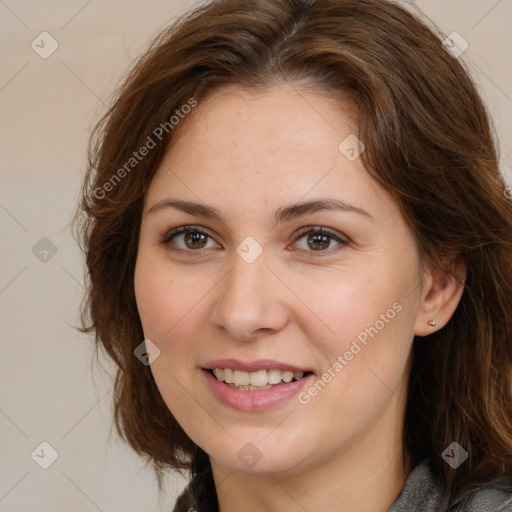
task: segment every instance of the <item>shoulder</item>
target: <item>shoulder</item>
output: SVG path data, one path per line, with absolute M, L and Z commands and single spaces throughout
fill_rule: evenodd
M 497 484 L 491 485 L 479 486 L 470 490 L 452 504 L 447 512 L 512 512 L 512 492 Z
M 402 491 L 388 512 L 408 512 L 412 510 L 419 512 L 512 512 L 512 486 L 508 480 L 499 480 L 473 487 L 451 503 L 446 503 L 444 488 L 440 481 L 436 477 L 432 469 L 431 461 L 427 458 L 417 465 L 409 475 Z

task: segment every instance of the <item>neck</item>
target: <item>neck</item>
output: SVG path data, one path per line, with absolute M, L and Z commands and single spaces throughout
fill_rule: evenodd
M 387 512 L 401 491 L 412 468 L 408 456 L 404 464 L 401 439 L 401 429 L 397 429 L 392 438 L 382 439 L 377 427 L 373 432 L 368 432 L 358 441 L 352 444 L 350 448 L 342 447 L 338 453 L 331 453 L 322 460 L 317 460 L 313 466 L 282 474 L 274 473 L 264 473 L 254 474 L 234 472 L 211 459 L 213 474 L 217 491 L 220 512 L 234 512 L 239 510 L 276 512 L 284 510 L 292 512 L 316 511 L 329 512 Z

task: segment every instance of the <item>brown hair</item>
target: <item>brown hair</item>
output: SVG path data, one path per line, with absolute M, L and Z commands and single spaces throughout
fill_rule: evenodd
M 152 43 L 124 81 L 110 110 L 96 127 L 89 146 L 89 164 L 76 224 L 88 267 L 88 289 L 82 312 L 82 330 L 95 333 L 96 349 L 101 345 L 118 366 L 115 383 L 115 422 L 118 433 L 138 452 L 153 463 L 160 489 L 164 468 L 199 470 L 209 462 L 205 454 L 186 435 L 167 408 L 155 384 L 149 367 L 142 365 L 133 353 L 144 337 L 134 295 L 134 273 L 140 224 L 146 190 L 163 156 L 179 129 L 168 120 L 187 103 L 200 100 L 217 88 L 233 84 L 256 92 L 278 83 L 305 83 L 319 93 L 348 96 L 358 108 L 359 134 L 367 149 L 362 155 L 367 171 L 395 196 L 417 241 L 422 261 L 439 263 L 444 256 L 463 258 L 468 268 L 463 297 L 449 324 L 429 337 L 415 339 L 403 440 L 414 465 L 428 455 L 451 500 L 469 488 L 502 475 L 512 479 L 512 349 L 512 206 L 498 165 L 497 146 L 486 109 L 463 64 L 441 46 L 442 34 L 396 3 L 380 0 L 343 0 L 301 1 L 279 0 L 220 0 L 201 5 L 163 32 Z M 443 461 L 440 454 L 455 440 L 468 452 L 468 458 L 456 471 Z M 148 137 L 159 144 L 127 167 L 135 151 L 149 143 Z

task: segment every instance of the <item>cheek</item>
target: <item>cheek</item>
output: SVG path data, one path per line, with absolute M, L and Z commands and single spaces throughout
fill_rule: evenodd
M 366 296 L 366 290 L 355 289 L 337 302 L 341 309 L 332 306 L 330 317 L 325 321 L 336 331 L 336 335 L 329 335 L 315 341 L 325 357 L 321 375 L 298 397 L 304 414 L 323 423 L 326 435 L 338 440 L 340 436 L 349 438 L 367 430 L 370 425 L 376 425 L 389 406 L 398 415 L 402 400 L 398 399 L 406 388 L 407 364 L 411 346 L 411 335 L 410 306 L 406 300 L 393 301 L 396 296 L 381 296 L 378 301 L 374 296 L 369 300 Z M 341 424 L 344 429 L 340 434 Z
M 398 267 L 389 261 L 383 266 L 369 265 L 370 272 L 361 269 L 338 273 L 336 280 L 326 281 L 309 288 L 308 304 L 320 319 L 313 319 L 309 324 L 303 323 L 302 328 L 308 330 L 310 339 L 317 345 L 323 355 L 322 367 L 323 373 L 322 379 L 326 381 L 331 391 L 325 394 L 337 402 L 343 396 L 342 401 L 360 408 L 363 396 L 372 402 L 371 396 L 379 396 L 398 386 L 402 378 L 412 343 L 417 293 L 410 293 L 415 281 L 415 269 L 413 265 Z M 322 333 L 319 337 L 318 326 L 323 324 Z M 306 288 L 298 293 L 306 294 Z
M 166 311 L 173 311 L 171 301 L 172 296 L 167 292 L 172 284 L 168 277 L 162 275 L 155 269 L 151 270 L 150 266 L 146 264 L 145 258 L 139 256 L 135 270 L 134 282 L 136 301 L 139 314 L 143 328 L 145 337 L 155 341 L 160 338 L 160 334 L 167 319 Z
M 146 337 L 156 342 L 163 341 L 170 330 L 182 320 L 193 306 L 197 293 L 197 288 L 190 278 L 171 273 L 166 265 L 154 264 L 149 257 L 142 254 L 137 261 L 134 279 L 135 292 L 138 311 Z
M 351 267 L 345 271 L 341 271 L 328 275 L 321 281 L 316 280 L 314 284 L 305 279 L 296 279 L 294 289 L 299 297 L 305 297 L 304 301 L 313 314 L 308 315 L 308 326 L 309 330 L 323 326 L 322 331 L 326 333 L 325 341 L 338 352 L 346 350 L 351 341 L 359 337 L 362 343 L 369 336 L 368 331 L 374 332 L 375 328 L 380 332 L 397 323 L 397 318 L 404 296 L 404 279 L 400 280 L 389 271 L 385 272 L 369 272 L 364 269 L 355 269 Z M 313 335 L 311 339 L 317 338 Z
M 178 341 L 186 340 L 187 332 L 190 333 L 191 325 L 197 325 L 193 317 L 193 306 L 198 302 L 197 291 L 192 284 L 190 277 L 184 277 L 170 272 L 168 266 L 155 263 L 147 254 L 141 253 L 135 268 L 134 282 L 137 306 L 143 329 L 145 338 L 155 342 L 161 353 L 151 364 L 150 368 L 161 395 L 170 411 L 180 424 L 188 425 L 192 418 L 195 423 L 203 421 L 201 410 L 191 409 L 189 391 L 193 377 L 189 363 L 194 353 L 192 344 Z

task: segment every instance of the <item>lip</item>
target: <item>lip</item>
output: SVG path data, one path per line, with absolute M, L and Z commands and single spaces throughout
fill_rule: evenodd
M 266 369 L 277 369 L 283 371 L 302 372 L 304 373 L 309 372 L 313 373 L 312 369 L 292 365 L 274 360 L 267 359 L 263 359 L 251 361 L 242 361 L 232 358 L 227 359 L 221 359 L 208 362 L 203 367 L 203 369 L 212 370 L 216 368 L 222 369 L 226 368 L 251 372 Z
M 234 409 L 242 411 L 251 412 L 263 411 L 274 408 L 291 399 L 299 393 L 301 389 L 309 383 L 315 375 L 311 374 L 300 379 L 289 383 L 282 383 L 267 389 L 248 391 L 229 387 L 225 383 L 220 381 L 210 373 L 209 369 L 202 369 L 202 373 L 210 390 L 217 400 L 223 404 Z M 230 368 L 230 366 L 215 366 L 215 368 Z M 276 366 L 266 366 L 266 368 L 276 368 Z M 292 368 L 288 366 L 284 370 Z

